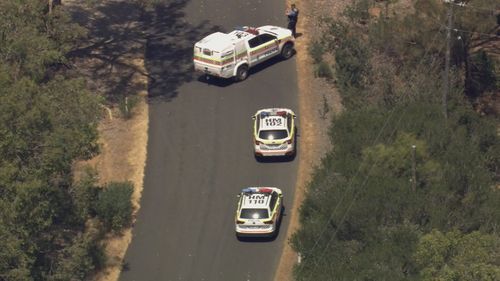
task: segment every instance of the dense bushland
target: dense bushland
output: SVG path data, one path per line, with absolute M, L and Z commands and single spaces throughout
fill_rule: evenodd
M 304 259 L 294 270 L 296 280 L 500 280 L 500 191 L 498 187 L 498 169 L 500 149 L 497 132 L 497 116 L 480 114 L 477 104 L 483 99 L 498 93 L 497 60 L 489 53 L 492 38 L 487 35 L 498 28 L 494 14 L 487 11 L 457 6 L 454 13 L 455 29 L 451 42 L 450 81 L 446 119 L 442 100 L 446 41 L 446 14 L 448 7 L 440 1 L 412 1 L 411 9 L 397 10 L 397 1 L 357 1 L 345 11 L 342 18 L 322 20 L 327 30 L 309 49 L 316 63 L 321 65 L 324 51 L 332 53 L 335 59 L 331 69 L 346 110 L 332 121 L 330 136 L 333 147 L 314 174 L 300 212 L 301 227 L 292 237 L 292 246 Z M 477 7 L 495 7 L 494 1 L 480 0 L 469 3 Z M 380 16 L 370 16 L 371 5 L 381 5 Z
M 84 30 L 72 22 L 62 6 L 48 7 L 47 2 L 36 0 L 0 0 L 0 229 L 0 280 L 83 280 L 94 270 L 103 265 L 105 259 L 99 242 L 106 230 L 102 225 L 96 204 L 102 189 L 97 186 L 95 173 L 89 172 L 78 183 L 73 180 L 72 167 L 74 161 L 88 159 L 98 153 L 97 136 L 97 124 L 100 113 L 100 98 L 86 90 L 84 80 L 63 76 L 59 70 L 67 61 L 66 55 L 75 45 L 75 40 L 85 35 Z M 121 220 L 114 219 L 113 229 L 127 224 Z M 122 205 L 130 201 L 130 196 L 128 192 L 121 197 Z M 130 212 L 130 208 L 121 210 L 120 214 Z M 129 213 L 124 215 L 125 220 L 131 218 Z

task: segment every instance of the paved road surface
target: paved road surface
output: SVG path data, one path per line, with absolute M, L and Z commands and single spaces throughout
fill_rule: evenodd
M 192 73 L 192 51 L 193 43 L 212 31 L 222 29 L 229 30 L 238 25 L 287 24 L 284 15 L 285 4 L 283 0 L 193 0 L 189 1 L 172 1 L 149 15 L 149 39 L 146 52 L 146 66 L 154 80 L 150 81 L 150 93 L 151 97 L 148 155 L 141 207 L 133 233 L 133 240 L 125 257 L 126 267 L 119 280 L 156 281 L 165 280 L 246 281 L 250 280 L 263 281 L 272 280 L 284 241 L 284 231 L 288 224 L 286 213 L 281 227 L 282 233 L 274 241 L 238 241 L 234 234 L 234 215 L 236 204 L 236 195 L 242 187 L 264 185 L 281 187 L 284 191 L 285 208 L 292 204 L 296 175 L 297 161 L 262 163 L 256 162 L 252 154 L 251 115 L 260 108 L 278 106 L 289 107 L 298 111 L 295 66 L 295 60 L 282 61 L 276 60 L 260 68 L 242 83 L 229 83 L 221 81 L 206 82 Z

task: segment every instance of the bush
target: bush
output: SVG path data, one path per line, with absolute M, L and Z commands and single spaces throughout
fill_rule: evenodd
M 469 78 L 470 82 L 470 85 L 467 90 L 467 94 L 472 97 L 476 97 L 479 96 L 485 92 L 491 91 L 493 92 L 497 90 L 496 87 L 497 80 L 495 72 L 495 67 L 494 62 L 488 55 L 484 50 L 483 50 L 472 56 L 472 62 L 475 67 L 472 70 Z
M 370 16 L 368 11 L 370 7 L 370 2 L 367 0 L 362 0 L 358 1 L 354 1 L 354 4 L 347 7 L 346 8 L 343 14 L 353 22 L 355 22 L 366 23 L 369 19 Z
M 315 76 L 324 78 L 331 79 L 333 78 L 333 73 L 331 68 L 326 62 L 322 61 L 316 66 L 315 72 Z
M 97 178 L 98 176 L 97 171 L 93 170 L 91 167 L 87 166 L 84 170 L 80 180 L 70 188 L 71 197 L 73 201 L 74 207 L 75 220 L 81 223 L 85 223 L 85 221 L 91 217 L 95 216 L 93 208 L 94 202 L 96 201 L 98 193 L 100 189 L 97 185 Z
M 133 184 L 130 182 L 112 182 L 105 186 L 102 191 L 100 191 L 96 205 L 96 211 L 97 215 L 102 221 L 106 229 L 116 231 L 116 232 L 121 230 L 126 226 L 130 225 L 132 213 L 132 207 L 131 198 L 133 191 Z
M 340 89 L 344 90 L 346 86 L 352 86 L 362 88 L 365 86 L 366 77 L 368 77 L 370 73 L 369 57 L 370 57 L 367 47 L 362 41 L 354 37 L 348 36 L 342 40 L 341 44 L 335 53 L 336 68 L 337 78 L 339 82 Z
M 122 115 L 125 119 L 130 119 L 132 116 L 132 112 L 133 108 L 137 105 L 139 101 L 139 97 L 137 96 L 125 96 L 120 100 L 119 107 L 120 111 Z
M 317 41 L 312 42 L 312 43 L 308 50 L 310 55 L 313 60 L 313 61 L 315 64 L 319 64 L 323 59 L 323 54 L 325 53 L 325 49 L 321 42 L 316 40 Z
M 49 281 L 80 280 L 85 280 L 94 270 L 102 268 L 105 262 L 105 256 L 103 248 L 98 243 L 98 237 L 96 232 L 86 232 L 88 233 L 78 235 L 74 240 L 70 246 L 65 248 L 59 252 L 59 257 L 56 263 L 51 265 L 51 275 L 46 279 Z

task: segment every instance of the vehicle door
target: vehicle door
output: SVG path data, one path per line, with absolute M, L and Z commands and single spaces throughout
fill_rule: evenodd
M 242 61 L 249 61 L 249 53 L 248 49 L 245 45 L 245 41 L 242 40 L 235 43 L 234 49 L 235 51 L 235 61 L 236 65 Z
M 273 218 L 275 221 L 276 223 L 279 219 L 281 210 L 279 203 L 280 198 L 276 191 L 273 191 L 272 195 L 271 196 L 270 206 L 271 212 L 274 211 L 275 211 L 274 217 Z
M 249 49 L 250 50 L 251 66 L 262 62 L 270 58 L 279 53 L 279 44 L 277 39 L 275 36 L 265 33 L 263 33 L 253 38 L 248 41 Z

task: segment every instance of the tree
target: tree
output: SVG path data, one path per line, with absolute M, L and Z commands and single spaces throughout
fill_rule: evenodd
M 464 234 L 457 231 L 453 231 L 445 233 L 435 230 L 421 237 L 415 253 L 415 259 L 420 271 L 421 280 L 438 280 L 449 281 L 456 280 L 473 281 L 478 280 L 491 281 L 500 279 L 500 238 L 495 235 L 483 234 L 479 232 L 473 232 L 469 234 Z
M 450 88 L 448 120 L 444 122 L 440 97 L 442 92 L 441 76 L 444 59 L 444 30 L 440 24 L 444 19 L 446 8 L 441 1 L 417 1 L 412 8 L 387 18 L 365 18 L 365 1 L 350 10 L 351 18 L 325 21 L 327 29 L 318 44 L 327 52 L 335 52 L 336 64 L 335 78 L 347 110 L 333 119 L 330 136 L 333 147 L 315 171 L 300 210 L 300 228 L 291 238 L 292 247 L 301 255 L 303 261 L 294 268 L 295 280 L 421 280 L 429 264 L 422 264 L 428 257 L 416 259 L 417 248 L 421 247 L 423 237 L 434 231 L 445 233 L 456 231 L 463 235 L 477 232 L 481 235 L 496 235 L 500 222 L 499 193 L 496 187 L 499 148 L 495 120 L 477 114 L 464 98 L 465 88 L 454 80 Z M 446 265 L 436 270 L 472 280 L 494 280 L 498 278 L 487 263 L 477 264 L 462 262 L 473 268 L 464 272 L 465 265 L 447 271 Z M 417 189 L 411 186 L 413 163 L 416 171 Z M 492 63 L 482 56 L 482 69 L 491 68 Z M 444 274 L 431 276 L 429 280 L 446 280 Z M 463 240 L 464 249 L 476 246 L 467 242 L 472 238 Z M 415 158 L 412 157 L 412 145 L 416 146 Z M 354 76 L 356 84 L 348 82 Z
M 58 280 L 82 279 L 99 263 L 94 256 L 98 250 L 97 237 L 86 235 L 85 222 L 94 215 L 89 205 L 95 185 L 88 182 L 77 184 L 73 182 L 71 167 L 75 160 L 91 158 L 97 151 L 97 124 L 99 117 L 99 98 L 87 91 L 83 80 L 54 75 L 59 65 L 65 62 L 65 55 L 74 45 L 82 29 L 71 23 L 68 13 L 60 5 L 48 12 L 47 1 L 31 0 L 0 0 L 0 209 L 0 280 L 47 280 L 54 274 L 62 276 Z

